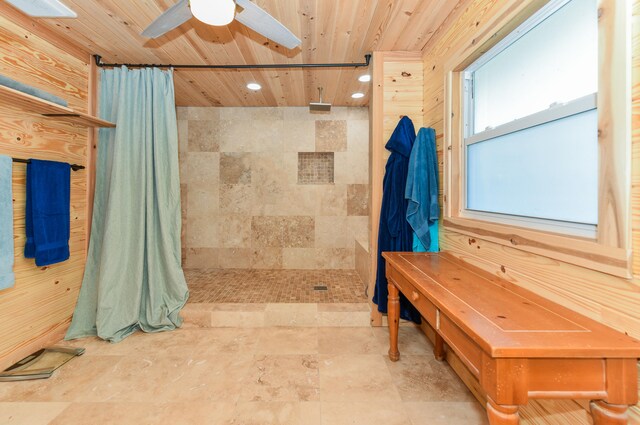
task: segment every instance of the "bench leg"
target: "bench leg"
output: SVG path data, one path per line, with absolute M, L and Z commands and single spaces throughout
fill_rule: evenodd
M 434 355 L 434 356 L 437 361 L 441 361 L 445 360 L 444 341 L 441 335 L 436 331 L 435 334 Z
M 391 361 L 399 361 L 400 355 L 398 348 L 398 342 L 399 320 L 400 314 L 399 291 L 393 284 L 389 282 L 388 285 L 388 322 L 390 342 L 390 346 L 388 354 Z
M 624 405 L 617 405 L 609 404 L 601 400 L 594 400 L 590 402 L 590 408 L 594 421 L 594 425 L 627 425 L 628 422 L 627 411 L 628 406 Z
M 515 405 L 500 405 L 495 403 L 492 399 L 488 398 L 487 401 L 487 413 L 490 425 L 519 425 L 519 406 Z

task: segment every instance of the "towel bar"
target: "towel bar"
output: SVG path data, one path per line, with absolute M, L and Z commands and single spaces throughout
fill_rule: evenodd
M 73 171 L 77 171 L 83 169 L 85 169 L 85 166 L 80 165 L 76 164 L 70 164 L 70 166 Z M 24 163 L 30 163 L 30 159 L 12 158 L 13 160 L 13 162 Z

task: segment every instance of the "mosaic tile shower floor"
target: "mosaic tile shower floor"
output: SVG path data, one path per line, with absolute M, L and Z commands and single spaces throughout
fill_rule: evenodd
M 189 303 L 360 303 L 367 302 L 364 285 L 357 273 L 353 270 L 262 270 L 240 269 L 184 269 L 185 276 L 190 292 Z M 314 286 L 326 286 L 328 290 L 315 290 Z

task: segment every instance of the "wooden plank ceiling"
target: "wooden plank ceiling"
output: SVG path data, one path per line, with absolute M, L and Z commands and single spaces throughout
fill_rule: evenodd
M 376 50 L 393 51 L 421 51 L 434 32 L 458 4 L 456 0 L 252 0 L 294 32 L 302 41 L 302 45 L 292 51 L 278 46 L 235 21 L 225 27 L 206 26 L 194 18 L 157 40 L 145 39 L 138 34 L 167 8 L 174 4 L 176 0 L 64 0 L 78 15 L 78 19 L 46 19 L 39 22 L 91 53 L 100 54 L 106 63 L 245 64 L 354 62 L 364 62 L 364 54 Z M 215 70 L 175 70 L 176 101 L 179 106 L 303 106 L 318 98 L 317 86 L 324 87 L 324 100 L 336 106 L 360 106 L 369 104 L 369 84 L 359 82 L 356 77 L 368 71 L 364 69 L 343 69 Z M 260 92 L 250 92 L 245 84 L 256 81 L 264 87 Z M 362 99 L 354 100 L 350 94 L 360 90 L 367 95 Z

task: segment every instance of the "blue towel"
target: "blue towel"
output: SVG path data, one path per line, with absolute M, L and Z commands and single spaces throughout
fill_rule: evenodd
M 435 130 L 431 128 L 421 128 L 413 145 L 410 157 L 405 195 L 408 203 L 406 218 L 411 226 L 416 237 L 420 240 L 423 249 L 431 246 L 431 233 L 430 228 L 437 225 L 440 212 L 438 201 L 438 168 L 435 137 Z
M 12 158 L 5 156 L 0 156 L 0 289 L 4 289 L 14 286 L 15 278 L 13 271 L 14 257 L 13 222 L 12 178 Z
M 425 247 L 415 233 L 413 233 L 413 252 L 439 252 L 439 243 L 438 232 L 439 234 L 438 225 L 438 220 L 435 220 L 433 224 L 429 225 L 429 229 L 430 237 L 431 241 L 429 246 Z
M 47 101 L 58 104 L 67 108 L 68 104 L 65 100 L 47 92 L 31 86 L 25 84 L 12 79 L 3 75 L 0 75 L 0 85 L 8 87 L 12 89 L 17 90 L 30 95 L 35 96 Z
M 64 261 L 69 258 L 70 216 L 70 165 L 66 163 L 31 159 L 27 166 L 27 188 L 25 225 L 26 229 L 25 258 L 35 258 L 36 266 L 45 266 Z

